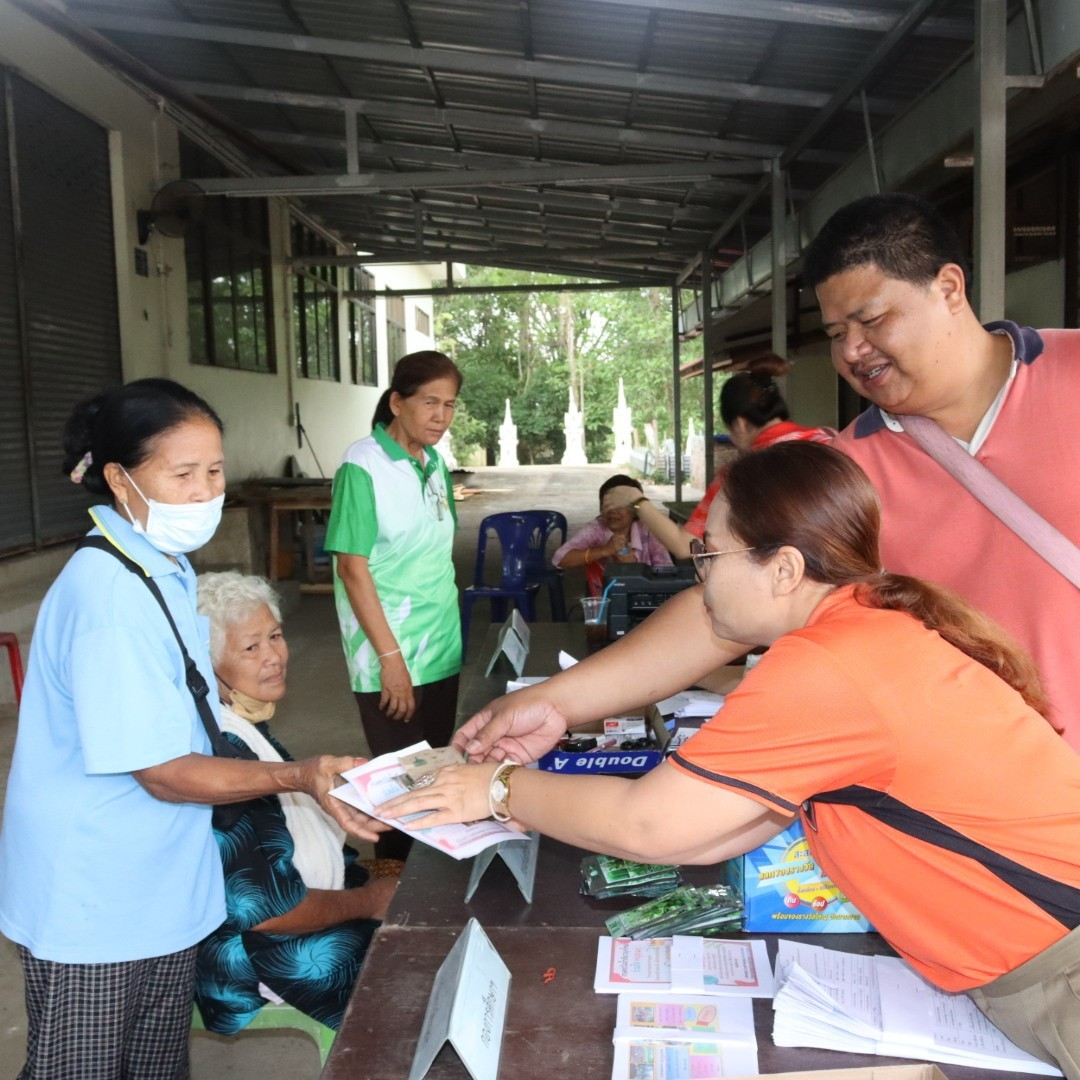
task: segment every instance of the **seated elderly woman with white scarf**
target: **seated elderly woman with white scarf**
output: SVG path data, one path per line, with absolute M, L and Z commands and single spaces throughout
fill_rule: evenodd
M 307 795 L 290 793 L 254 799 L 240 805 L 227 823 L 215 822 L 215 833 L 224 866 L 227 921 L 199 945 L 196 999 L 207 1029 L 223 1034 L 235 1033 L 249 1023 L 267 1001 L 283 1000 L 337 1030 L 367 947 L 396 887 L 397 878 L 372 879 L 355 861 L 355 852 L 343 847 L 344 833 Z M 264 579 L 232 572 L 202 574 L 198 581 L 198 611 L 209 618 L 211 654 L 221 701 L 221 728 L 243 755 L 271 761 L 291 760 L 266 725 L 286 689 L 288 650 L 282 631 L 278 596 Z

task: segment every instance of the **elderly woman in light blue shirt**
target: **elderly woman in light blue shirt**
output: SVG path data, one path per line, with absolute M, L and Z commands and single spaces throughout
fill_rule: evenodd
M 190 689 L 179 638 L 194 667 L 211 686 L 207 620 L 195 613 L 195 577 L 186 555 L 210 539 L 220 519 L 225 483 L 220 419 L 205 401 L 174 382 L 149 378 L 110 391 L 76 408 L 65 429 L 66 468 L 74 481 L 112 501 L 92 509 L 94 546 L 80 546 L 43 600 L 32 643 L 0 839 L 0 930 L 18 945 L 26 984 L 28 1043 L 24 1080 L 132 1076 L 144 1080 L 177 1080 L 188 1075 L 187 1052 L 196 943 L 224 920 L 222 871 L 211 828 L 212 805 L 299 789 L 315 796 L 356 834 L 371 836 L 362 817 L 349 815 L 327 795 L 336 775 L 355 759 L 324 757 L 296 763 L 267 763 L 211 757 L 217 711 L 211 694 L 205 725 Z

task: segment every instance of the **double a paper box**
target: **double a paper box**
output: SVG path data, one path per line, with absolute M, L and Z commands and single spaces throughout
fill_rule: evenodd
M 573 752 L 562 749 L 554 749 L 541 757 L 537 764 L 543 770 L 567 774 L 589 774 L 632 775 L 647 772 L 662 761 L 671 737 L 662 717 L 654 705 L 641 711 L 646 728 L 651 734 L 653 742 L 648 749 L 624 750 L 618 747 L 601 748 L 583 752 Z M 593 735 L 600 739 L 605 738 L 603 729 L 593 730 L 575 729 L 574 736 Z M 625 736 L 614 736 L 621 739 Z
M 813 859 L 801 822 L 796 822 L 767 843 L 722 865 L 722 880 L 738 889 L 744 900 L 744 930 L 752 932 L 779 932 L 787 934 L 852 932 L 865 932 L 873 929 L 869 922 L 826 876 Z

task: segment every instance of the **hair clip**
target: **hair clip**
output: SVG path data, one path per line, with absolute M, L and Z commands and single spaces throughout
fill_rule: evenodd
M 76 465 L 71 471 L 69 475 L 72 482 L 77 484 L 81 484 L 85 474 L 92 462 L 92 455 L 90 451 L 87 451 Z

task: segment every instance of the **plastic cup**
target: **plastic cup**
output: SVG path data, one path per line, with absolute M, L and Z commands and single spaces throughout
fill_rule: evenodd
M 603 597 L 584 597 L 581 602 L 584 617 L 587 649 L 592 652 L 607 645 L 606 602 Z

